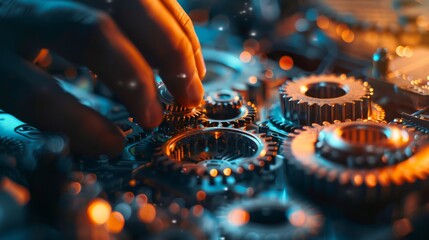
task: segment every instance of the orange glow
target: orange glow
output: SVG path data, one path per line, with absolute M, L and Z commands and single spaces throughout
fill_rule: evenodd
M 365 179 L 366 185 L 369 187 L 375 187 L 377 184 L 377 180 L 375 176 L 376 175 L 370 174 L 366 176 Z
M 196 197 L 198 201 L 202 201 L 206 199 L 206 193 L 203 191 L 201 190 L 197 192 Z
M 291 224 L 297 227 L 300 227 L 304 225 L 306 221 L 306 215 L 303 211 L 299 210 L 301 211 L 296 211 L 291 214 L 289 220 Z
M 356 175 L 353 177 L 353 181 L 356 186 L 358 186 L 362 185 L 363 181 L 363 179 L 361 175 Z
M 138 211 L 138 218 L 144 223 L 151 223 L 155 220 L 156 216 L 156 209 L 153 205 L 148 203 L 148 204 L 143 205 Z
M 223 174 L 226 176 L 229 176 L 233 173 L 232 172 L 231 168 L 226 168 L 223 170 Z
M 49 54 L 49 50 L 47 49 L 41 49 L 37 56 L 36 57 L 33 61 L 33 63 L 38 63 L 44 60 Z
M 265 77 L 268 78 L 273 78 L 274 77 L 274 73 L 273 70 L 269 69 L 268 68 L 265 72 Z
M 244 49 L 250 53 L 257 53 L 260 49 L 260 45 L 258 41 L 254 39 L 248 39 L 244 42 L 243 47 Z
M 329 28 L 330 24 L 330 20 L 327 17 L 323 16 L 319 16 L 317 19 L 316 23 L 319 28 L 321 29 L 325 29 Z
M 216 177 L 218 174 L 218 170 L 216 169 L 211 169 L 209 173 L 211 177 Z
M 180 205 L 178 203 L 174 202 L 172 203 L 171 203 L 169 207 L 169 211 L 174 214 L 178 214 L 180 211 Z
M 401 219 L 400 219 L 394 222 L 393 227 L 394 232 L 397 237 L 401 238 L 407 235 L 413 231 L 413 227 L 409 219 L 405 218 Z
M 89 218 L 92 222 L 99 225 L 107 222 L 111 213 L 111 207 L 109 203 L 105 200 L 100 198 L 95 198 L 89 205 L 87 211 Z
M 284 56 L 280 58 L 279 63 L 280 68 L 284 70 L 289 70 L 293 67 L 294 63 L 292 58 L 288 56 Z
M 192 209 L 192 213 L 195 217 L 199 217 L 203 215 L 202 214 L 204 213 L 204 208 L 200 205 L 195 205 Z
M 248 166 L 248 170 L 253 171 L 255 169 L 255 165 L 251 164 Z
M 128 203 L 131 203 L 134 199 L 134 194 L 131 192 L 127 192 L 123 194 L 123 200 Z
M 249 63 L 251 61 L 252 57 L 251 53 L 247 51 L 242 51 L 244 52 L 241 52 L 240 56 L 240 60 L 244 63 Z
M 69 192 L 75 195 L 79 194 L 81 190 L 81 184 L 78 182 L 73 182 L 69 184 Z
M 256 76 L 250 76 L 248 80 L 250 84 L 256 84 L 257 82 L 258 81 Z
M 234 209 L 228 214 L 227 219 L 228 217 L 228 222 L 236 226 L 240 226 L 244 225 L 248 223 L 250 219 L 250 214 L 246 211 L 242 209 Z
M 129 181 L 129 185 L 132 187 L 135 187 L 136 185 L 136 181 L 137 180 L 133 179 Z
M 141 206 L 142 205 L 146 204 L 148 201 L 148 197 L 144 194 L 139 194 L 136 196 L 136 200 L 137 204 Z
M 343 24 L 341 24 L 337 26 L 336 29 L 336 34 L 339 36 L 341 36 L 344 31 L 348 30 L 348 29 L 347 25 Z
M 88 174 L 85 177 L 85 183 L 91 185 L 89 184 L 93 184 L 97 181 L 97 177 L 96 174 L 92 173 Z
M 351 30 L 347 29 L 345 30 L 341 33 L 341 37 L 344 42 L 349 43 L 353 42 L 355 38 L 355 34 Z
M 28 203 L 30 199 L 30 194 L 28 190 L 24 187 L 18 184 L 6 177 L 2 180 L 1 185 L 1 189 L 5 191 L 11 195 L 16 201 L 19 205 L 24 205 Z
M 188 218 L 189 214 L 189 210 L 186 208 L 182 208 L 181 211 L 181 217 L 184 219 Z
M 112 212 L 108 220 L 107 221 L 105 226 L 108 231 L 112 233 L 117 233 L 121 232 L 124 226 L 125 222 L 123 215 L 119 212 L 115 211 L 113 212 Z

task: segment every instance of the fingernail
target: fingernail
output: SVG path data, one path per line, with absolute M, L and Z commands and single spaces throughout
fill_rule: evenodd
M 201 102 L 204 94 L 204 91 L 203 86 L 200 79 L 196 73 L 195 73 L 186 90 L 188 92 L 186 92 L 188 100 L 188 104 L 190 107 L 194 107 L 198 106 Z
M 147 106 L 144 117 L 144 123 L 142 124 L 144 128 L 154 128 L 158 126 L 162 121 L 163 113 L 162 108 L 159 102 L 157 101 L 153 101 Z
M 205 63 L 201 49 L 198 49 L 195 53 L 196 66 L 199 74 L 200 80 L 203 80 L 205 76 L 207 71 Z

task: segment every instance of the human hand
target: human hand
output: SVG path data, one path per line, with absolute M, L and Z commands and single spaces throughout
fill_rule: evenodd
M 43 0 L 2 0 L 0 6 L 0 108 L 26 122 L 44 130 L 64 133 L 69 137 L 72 150 L 76 153 L 94 155 L 105 154 L 114 156 L 122 150 L 124 143 L 123 137 L 115 126 L 97 112 L 79 103 L 77 99 L 62 90 L 52 76 L 32 64 L 31 57 L 43 48 L 53 51 L 75 64 L 88 66 L 118 97 L 142 127 L 151 128 L 156 127 L 162 120 L 162 108 L 158 100 L 152 68 L 156 68 L 169 90 L 179 103 L 185 106 L 197 106 L 202 99 L 203 91 L 201 80 L 205 74 L 205 67 L 200 46 L 191 21 L 176 0 Z

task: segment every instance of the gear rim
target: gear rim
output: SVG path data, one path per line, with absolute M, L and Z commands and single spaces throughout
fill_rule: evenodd
M 313 123 L 321 124 L 325 121 L 332 122 L 335 120 L 345 121 L 347 119 L 355 120 L 360 119 L 366 119 L 371 116 L 371 98 L 373 90 L 367 82 L 363 82 L 352 77 L 346 77 L 344 74 L 339 76 L 331 74 L 332 75 L 315 75 L 299 78 L 293 81 L 290 81 L 281 86 L 279 91 L 282 114 L 284 118 L 289 120 L 293 123 L 303 126 L 309 126 Z
M 161 146 L 156 152 L 154 160 L 154 164 L 162 170 L 173 170 L 182 174 L 213 178 L 220 176 L 223 178 L 233 177 L 236 179 L 246 178 L 254 172 L 262 172 L 262 168 L 269 168 L 271 163 L 274 162 L 277 151 L 277 144 L 269 137 L 263 133 L 258 134 L 253 132 L 234 128 L 224 128 L 212 127 L 214 128 L 196 129 L 175 135 Z M 201 146 L 206 150 L 202 152 L 196 151 L 197 155 L 191 157 L 202 157 L 196 161 L 192 158 L 193 163 L 187 164 L 171 154 L 177 149 L 171 149 L 171 146 L 178 147 L 178 142 L 184 139 L 191 141 L 200 140 Z M 253 145 L 248 150 L 247 155 L 229 155 L 231 150 L 227 147 L 225 151 L 213 156 L 201 154 L 209 151 L 208 142 L 213 140 L 217 144 L 226 139 L 232 144 L 240 141 L 247 146 Z M 220 144 L 215 146 L 211 145 L 216 152 L 229 144 Z M 177 151 L 183 153 L 183 147 Z M 195 139 L 189 138 L 194 136 Z
M 429 165 L 427 165 L 427 160 L 414 153 L 406 159 L 391 165 L 366 169 L 359 169 L 349 168 L 343 165 L 337 164 L 326 159 L 316 155 L 316 144 L 319 132 L 327 126 L 333 126 L 326 122 L 324 126 L 315 124 L 311 127 L 306 127 L 302 130 L 297 130 L 295 134 L 290 134 L 289 139 L 284 142 L 282 152 L 284 157 L 288 159 L 286 166 L 286 175 L 289 182 L 299 188 L 305 189 L 313 194 L 321 195 L 326 198 L 333 198 L 340 201 L 345 204 L 374 204 L 388 201 L 397 197 L 401 197 L 404 191 L 411 191 L 418 186 L 429 179 Z M 332 125 L 351 124 L 362 124 L 366 121 L 359 121 L 357 122 L 337 122 Z M 419 139 L 414 139 L 416 147 L 421 147 L 425 141 Z M 403 129 L 410 133 L 413 131 L 404 127 Z M 297 146 L 301 146 L 299 153 L 297 151 Z M 305 139 L 306 144 L 302 145 L 303 139 Z M 336 193 L 332 196 L 334 188 Z

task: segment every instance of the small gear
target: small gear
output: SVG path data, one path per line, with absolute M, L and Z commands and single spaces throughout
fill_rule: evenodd
M 0 137 L 0 155 L 9 155 L 15 157 L 19 157 L 23 155 L 24 153 L 24 145 L 22 141 L 9 137 Z
M 347 119 L 355 120 L 358 119 L 367 119 L 371 117 L 371 102 L 372 88 L 365 82 L 343 75 L 315 75 L 298 79 L 285 83 L 280 89 L 280 103 L 283 117 L 293 123 L 303 126 L 309 126 L 313 123 L 321 124 L 325 121 L 330 122 L 337 120 L 343 121 Z
M 228 119 L 233 118 L 241 114 L 241 109 L 240 109 L 243 104 L 243 100 L 241 95 L 234 91 L 227 89 L 223 89 L 217 91 L 209 92 L 205 99 L 205 114 L 214 119 Z
M 172 123 L 180 123 L 180 125 L 186 124 L 186 125 L 195 123 L 196 118 L 202 114 L 199 108 L 190 108 L 178 105 L 171 94 L 167 89 L 163 82 L 158 82 L 157 87 L 159 94 L 161 102 L 164 108 L 164 121 Z
M 195 176 L 199 178 L 222 179 L 222 183 L 228 183 L 227 179 L 242 180 L 240 179 L 251 177 L 254 172 L 261 172 L 265 168 L 269 168 L 271 164 L 275 162 L 275 158 L 277 151 L 276 143 L 264 134 L 257 134 L 253 132 L 231 128 L 206 128 L 204 129 L 196 129 L 186 132 L 178 134 L 170 139 L 159 148 L 154 158 L 154 165 L 163 171 L 176 172 L 190 176 Z
M 219 210 L 217 216 L 219 220 L 221 232 L 226 239 L 231 240 L 257 239 L 261 240 L 278 239 L 307 239 L 316 236 L 320 231 L 324 223 L 324 217 L 320 214 L 318 210 L 311 205 L 294 200 L 290 200 L 286 202 L 282 202 L 277 199 L 271 199 L 253 199 L 234 202 L 224 207 Z
M 283 156 L 288 160 L 286 166 L 286 175 L 289 181 L 299 189 L 305 189 L 312 193 L 320 194 L 325 197 L 337 199 L 343 203 L 364 204 L 382 203 L 402 196 L 404 192 L 411 191 L 427 180 L 429 171 L 428 159 L 418 151 L 425 142 L 424 137 L 407 128 L 369 121 L 341 122 L 336 121 L 333 125 L 325 122 L 324 126 L 315 124 L 311 127 L 306 127 L 302 130 L 298 130 L 283 144 Z
M 213 115 L 206 109 L 203 114 L 199 119 L 199 123 L 205 127 L 233 127 L 237 128 L 244 127 L 256 121 L 257 113 L 257 109 L 254 104 L 250 102 L 246 102 L 234 111 L 230 111 L 230 108 L 225 108 L 222 112 L 229 112 L 229 114 L 222 116 L 224 117 L 219 117 L 219 115 Z M 234 112 L 234 116 L 230 114 Z

